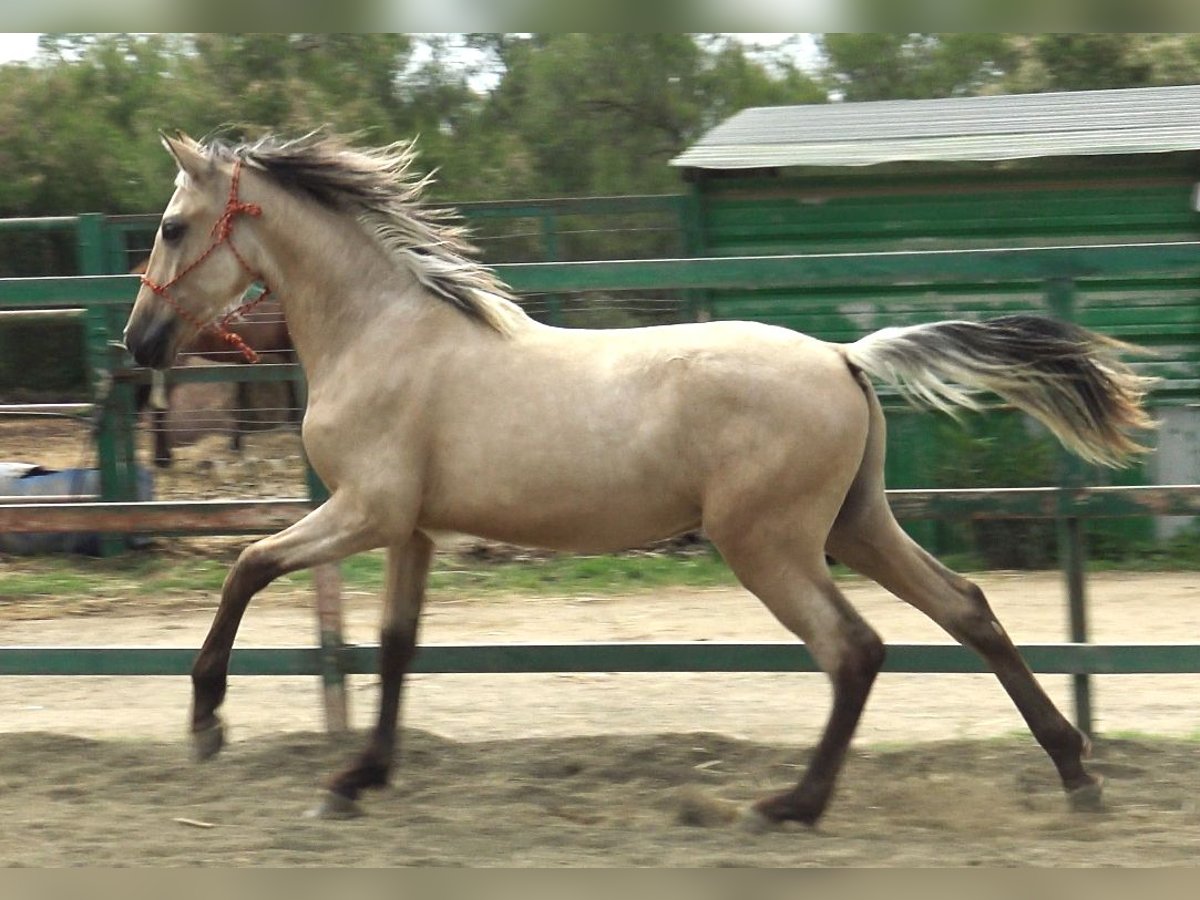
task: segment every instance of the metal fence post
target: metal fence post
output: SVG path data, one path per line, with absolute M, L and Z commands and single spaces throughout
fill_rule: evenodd
M 114 383 L 108 347 L 109 335 L 108 308 L 91 302 L 86 308 L 84 349 L 91 388 L 91 401 L 94 405 L 94 418 L 93 422 L 100 500 L 111 502 L 126 499 L 115 422 L 111 405 Z M 104 533 L 100 537 L 100 551 L 103 556 L 116 555 L 124 549 L 124 541 L 120 535 Z
M 1082 520 L 1076 516 L 1060 514 L 1057 520 L 1058 528 L 1060 561 L 1067 585 L 1069 616 L 1069 638 L 1074 643 L 1088 643 L 1086 584 L 1086 558 Z M 1063 277 L 1048 279 L 1046 286 L 1046 301 L 1051 311 L 1063 321 L 1073 321 L 1075 317 L 1076 293 L 1074 279 Z M 1090 675 L 1076 673 L 1072 678 L 1076 726 L 1086 734 L 1092 734 L 1094 725 Z M 1059 488 L 1065 492 L 1081 487 L 1085 479 L 1083 465 L 1077 457 L 1063 451 L 1060 454 Z
M 556 217 L 553 211 L 546 211 L 541 217 L 544 259 L 549 262 L 560 261 L 560 256 L 557 223 Z M 562 297 L 557 294 L 550 294 L 546 296 L 547 306 L 547 323 L 558 326 L 562 325 L 563 311 L 563 304 Z
M 76 237 L 77 243 L 77 259 L 78 275 L 98 275 L 107 273 L 105 262 L 106 252 L 104 222 L 104 215 L 96 213 L 88 213 L 78 216 Z
M 95 438 L 101 499 L 111 502 L 134 499 L 136 482 L 134 466 L 132 417 L 134 413 L 130 386 L 114 382 L 114 373 L 119 361 L 112 345 L 119 332 L 121 310 L 105 302 L 89 302 L 85 319 L 85 341 L 86 365 L 92 385 L 92 399 L 95 404 Z M 89 213 L 78 216 L 76 228 L 76 253 L 78 270 L 80 275 L 98 275 L 107 273 L 105 220 L 102 214 Z M 126 544 L 120 535 L 102 534 L 100 540 L 101 553 L 107 557 L 122 552 Z
M 689 257 L 697 257 L 705 252 L 704 242 L 702 198 L 698 183 L 692 183 L 687 193 L 679 198 L 676 207 L 677 222 L 683 241 L 683 253 Z M 709 292 L 696 289 L 688 289 L 683 292 L 688 321 L 707 321 L 711 319 L 711 310 L 709 301 Z

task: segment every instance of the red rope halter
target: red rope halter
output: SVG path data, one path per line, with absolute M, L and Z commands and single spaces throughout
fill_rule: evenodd
M 141 282 L 155 294 L 165 300 L 179 317 L 199 331 L 210 327 L 226 342 L 240 351 L 249 363 L 259 362 L 259 355 L 238 335 L 228 329 L 231 319 L 246 313 L 272 293 L 262 278 L 246 261 L 231 241 L 235 217 L 241 214 L 257 217 L 263 213 L 259 204 L 244 202 L 238 199 L 242 160 L 234 161 L 229 194 L 224 210 L 214 225 L 211 233 L 213 240 L 206 250 L 168 282 L 159 284 L 146 274 L 140 276 Z M 262 294 L 230 311 L 214 323 L 206 323 L 185 309 L 170 293 L 170 289 L 207 259 L 223 244 L 227 245 L 244 270 L 266 287 Z

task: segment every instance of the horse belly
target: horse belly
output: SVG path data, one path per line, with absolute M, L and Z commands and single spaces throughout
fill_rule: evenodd
M 630 548 L 672 536 L 699 526 L 700 504 L 672 485 L 641 478 L 587 478 L 588 472 L 576 472 L 574 477 L 529 479 L 493 470 L 486 477 L 470 479 L 436 497 L 429 497 L 420 523 L 423 529 L 453 531 L 525 546 L 582 552 L 605 552 Z

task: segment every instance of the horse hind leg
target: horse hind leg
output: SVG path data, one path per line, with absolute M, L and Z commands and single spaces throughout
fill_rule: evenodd
M 893 517 L 880 488 L 870 494 L 860 508 L 850 503 L 832 529 L 827 548 L 837 559 L 876 582 L 930 617 L 959 642 L 977 652 L 1001 682 L 1033 734 L 1053 762 L 1073 806 L 1080 809 L 1096 808 L 1100 802 L 1101 780 L 1087 772 L 1082 761 L 1090 751 L 1090 741 L 1067 720 L 1042 689 L 990 607 L 980 587 L 944 567 L 904 533 Z
M 793 821 L 814 825 L 827 807 L 875 677 L 882 666 L 885 649 L 880 638 L 846 600 L 831 579 L 819 547 L 809 554 L 797 554 L 795 546 L 779 547 L 757 546 L 743 537 L 723 540 L 710 529 L 710 536 L 742 584 L 762 601 L 781 623 L 803 641 L 832 683 L 832 710 L 803 777 L 793 788 L 765 798 L 754 805 L 753 813 L 759 822 L 774 823 Z

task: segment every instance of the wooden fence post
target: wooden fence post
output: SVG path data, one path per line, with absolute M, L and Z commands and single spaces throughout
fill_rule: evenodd
M 349 708 L 345 672 L 342 662 L 342 652 L 345 646 L 342 604 L 342 581 L 339 563 L 330 563 L 314 567 L 312 571 L 316 598 L 323 698 L 327 731 L 334 734 L 346 732 L 349 728 Z M 329 496 L 328 489 L 306 460 L 306 479 L 310 500 L 315 504 L 323 503 Z M 300 378 L 303 388 L 300 394 L 307 400 L 307 383 Z
M 335 562 L 314 567 L 313 578 L 316 595 L 322 683 L 326 728 L 329 733 L 343 733 L 349 729 L 349 708 L 345 674 L 341 659 L 341 650 L 345 647 L 342 608 L 342 584 L 340 568 Z

